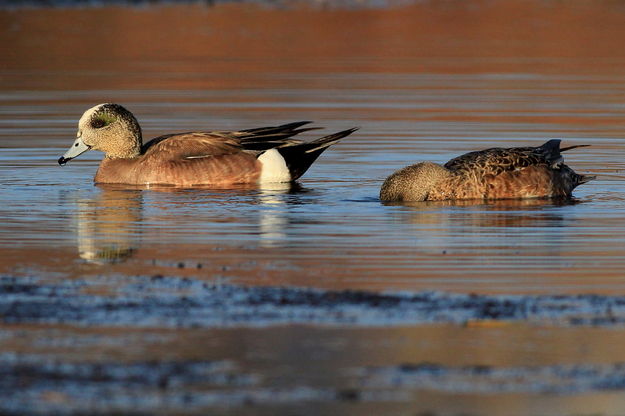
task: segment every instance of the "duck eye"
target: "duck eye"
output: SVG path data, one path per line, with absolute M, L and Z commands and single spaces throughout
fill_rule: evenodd
M 95 118 L 91 123 L 91 127 L 96 128 L 101 128 L 107 125 L 108 123 L 104 120 L 100 118 Z

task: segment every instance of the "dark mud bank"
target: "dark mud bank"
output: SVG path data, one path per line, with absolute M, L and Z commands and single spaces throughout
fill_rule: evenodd
M 248 287 L 233 285 L 214 285 L 199 280 L 159 276 L 120 277 L 110 276 L 86 280 L 45 281 L 27 277 L 0 277 L 0 317 L 4 323 L 44 323 L 97 326 L 192 328 L 246 327 L 291 324 L 307 324 L 364 326 L 415 325 L 440 323 L 465 324 L 474 321 L 520 321 L 541 325 L 575 326 L 580 325 L 621 326 L 625 323 L 625 296 L 579 295 L 552 296 L 548 295 L 499 295 L 493 296 L 436 292 L 402 293 L 379 293 L 363 291 L 333 291 L 287 287 Z
M 14 356 L 3 354 L 0 358 L 0 413 L 7 414 L 202 414 L 202 410 L 219 408 L 221 414 L 237 414 L 237 409 L 257 409 L 261 406 L 280 406 L 304 402 L 309 404 L 339 402 L 362 403 L 379 401 L 394 402 L 407 401 L 415 391 L 427 390 L 440 392 L 490 394 L 496 393 L 569 394 L 598 391 L 615 392 L 625 389 L 625 364 L 512 367 L 501 368 L 486 366 L 452 367 L 428 363 L 406 364 L 394 367 L 368 367 L 351 369 L 354 377 L 349 387 L 324 387 L 304 385 L 277 388 L 264 386 L 260 377 L 243 372 L 234 363 L 226 361 L 142 362 L 122 365 L 114 362 L 94 363 L 75 363 L 59 362 L 36 356 Z

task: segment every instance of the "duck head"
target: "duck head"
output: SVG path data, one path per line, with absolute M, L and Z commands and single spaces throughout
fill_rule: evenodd
M 131 112 L 118 104 L 104 103 L 95 106 L 87 110 L 79 120 L 77 138 L 69 149 L 58 161 L 59 165 L 63 165 L 70 160 L 91 149 L 102 151 L 107 158 L 133 158 L 141 155 L 142 137 L 140 126 Z
M 404 168 L 397 171 L 387 178 L 381 187 L 380 198 L 383 201 L 425 201 L 430 191 L 439 183 L 444 179 L 450 176 L 451 172 L 443 166 L 430 162 L 422 162 Z

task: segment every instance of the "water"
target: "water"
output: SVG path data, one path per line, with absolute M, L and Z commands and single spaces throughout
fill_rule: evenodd
M 622 49 L 624 8 L 616 2 L 471 2 L 366 3 L 329 7 L 318 4 L 219 3 L 215 6 L 162 4 L 143 7 L 17 8 L 0 11 L 0 62 L 0 286 L 2 314 L 0 356 L 2 412 L 73 412 L 275 414 L 502 414 L 621 414 L 625 412 L 621 312 L 625 287 L 624 210 L 625 53 Z M 309 119 L 326 129 L 305 134 L 307 138 L 356 126 L 361 129 L 324 153 L 295 187 L 212 189 L 134 188 L 91 184 L 101 155 L 90 151 L 61 168 L 55 163 L 73 141 L 81 112 L 100 102 L 120 102 L 137 116 L 146 138 L 177 131 L 249 128 Z M 422 160 L 444 162 L 464 152 L 496 146 L 538 145 L 550 138 L 563 138 L 563 145 L 591 144 L 565 153 L 566 162 L 578 172 L 598 175 L 596 180 L 575 190 L 573 201 L 503 201 L 485 204 L 453 203 L 383 204 L 376 198 L 383 179 L 398 168 Z M 461 304 L 438 301 L 458 295 Z

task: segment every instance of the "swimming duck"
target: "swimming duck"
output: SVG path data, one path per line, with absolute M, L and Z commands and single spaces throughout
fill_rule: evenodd
M 387 178 L 381 187 L 380 196 L 381 201 L 430 201 L 480 199 L 484 200 L 503 199 L 569 197 L 574 188 L 595 178 L 594 176 L 576 174 L 573 170 L 563 163 L 561 152 L 586 145 L 577 145 L 560 149 L 561 140 L 553 139 L 538 147 L 494 148 L 471 152 L 452 159 L 443 166 L 429 162 L 418 163 L 399 170 Z
M 295 181 L 304 173 L 325 149 L 354 132 L 356 128 L 349 129 L 308 142 L 292 139 L 293 135 L 316 128 L 302 128 L 308 121 L 297 122 L 273 127 L 266 127 L 234 131 L 191 132 L 163 135 L 143 144 L 141 128 L 133 114 L 121 105 L 109 103 L 103 103 L 88 109 L 79 120 L 77 138 L 69 149 L 57 162 L 61 165 L 91 149 L 106 153 L 93 180 L 97 183 L 111 183 L 140 185 L 159 184 L 186 186 L 200 185 L 223 186 L 235 184 L 248 184 Z

